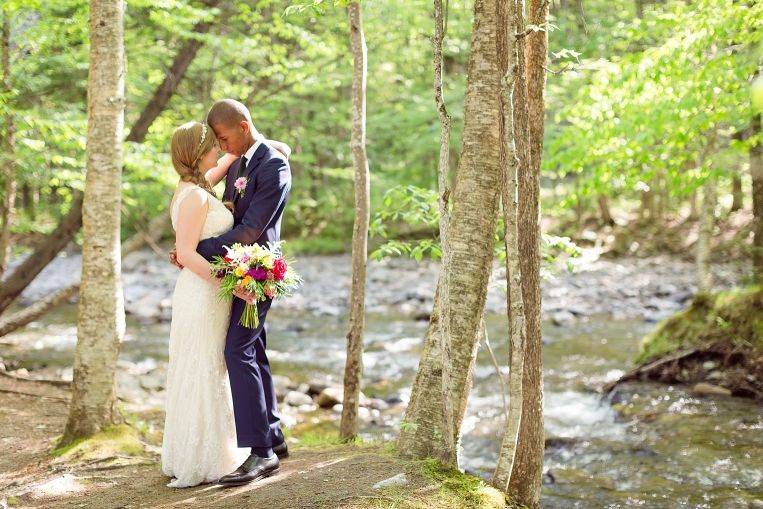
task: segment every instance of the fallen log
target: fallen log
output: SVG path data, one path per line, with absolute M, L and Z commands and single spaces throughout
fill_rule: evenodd
M 0 338 L 24 326 L 37 319 L 49 311 L 66 302 L 79 292 L 79 280 L 77 282 L 67 287 L 60 289 L 39 301 L 7 317 L 0 320 Z M 156 244 L 168 229 L 169 225 L 169 215 L 165 211 L 150 222 L 145 230 L 140 230 L 122 244 L 122 253 L 123 257 L 147 244 L 156 246 Z

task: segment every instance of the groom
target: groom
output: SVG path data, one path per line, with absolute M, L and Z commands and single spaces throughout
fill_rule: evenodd
M 224 256 L 226 252 L 223 247 L 239 243 L 247 245 L 279 241 L 283 211 L 290 193 L 291 175 L 289 164 L 284 155 L 269 146 L 255 128 L 248 109 L 241 103 L 230 98 L 215 102 L 208 113 L 207 122 L 214 132 L 223 151 L 240 157 L 231 166 L 226 178 L 223 199 L 233 202 L 234 225 L 232 230 L 220 236 L 201 240 L 197 248 L 198 253 L 211 262 L 215 256 Z M 221 478 L 219 482 L 225 485 L 241 485 L 273 474 L 279 470 L 279 459 L 288 456 L 284 436 L 279 426 L 280 417 L 277 408 L 276 394 L 266 353 L 266 316 L 273 299 L 258 302 L 259 326 L 254 329 L 243 327 L 239 322 L 247 300 L 251 300 L 252 295 L 236 293 L 240 298 L 233 298 L 231 317 L 226 339 L 225 356 L 231 386 L 238 443 L 238 447 L 251 447 L 251 454 L 237 470 Z

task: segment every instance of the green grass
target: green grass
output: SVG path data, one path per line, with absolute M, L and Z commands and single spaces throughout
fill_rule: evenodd
M 660 322 L 653 331 L 643 339 L 640 352 L 636 362 L 642 363 L 658 358 L 676 350 L 719 342 L 746 347 L 758 352 L 763 352 L 763 286 L 756 285 L 713 294 L 701 294 L 696 296 L 688 308 Z

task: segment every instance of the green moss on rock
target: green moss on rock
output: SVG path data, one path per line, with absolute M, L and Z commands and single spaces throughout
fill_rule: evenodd
M 755 352 L 763 354 L 763 286 L 757 285 L 751 287 L 736 289 L 715 294 L 701 294 L 696 296 L 689 308 L 673 315 L 660 323 L 642 342 L 641 350 L 636 362 L 641 363 L 656 359 L 676 350 L 707 345 L 720 342 L 748 348 Z

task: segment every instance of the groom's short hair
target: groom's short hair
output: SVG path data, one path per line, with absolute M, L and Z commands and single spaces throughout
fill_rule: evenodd
M 207 114 L 207 124 L 211 126 L 220 125 L 230 126 L 238 123 L 243 120 L 247 121 L 254 131 L 254 126 L 248 108 L 240 102 L 233 99 L 223 99 L 214 103 Z

